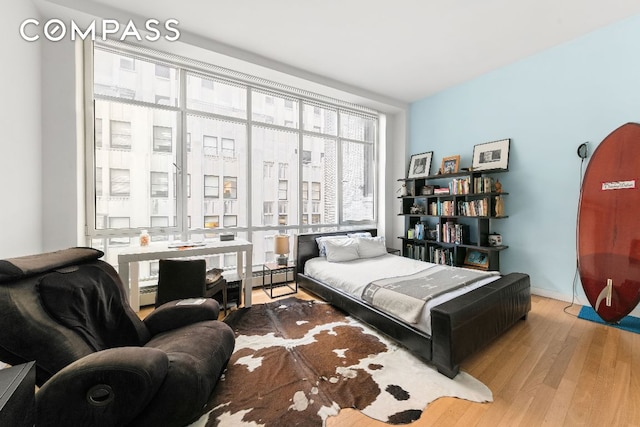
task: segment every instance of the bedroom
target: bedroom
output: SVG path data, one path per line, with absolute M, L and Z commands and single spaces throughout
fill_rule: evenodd
M 406 111 L 394 114 L 401 124 L 407 115 L 410 124 L 404 133 L 400 124 L 390 131 L 386 176 L 381 187 L 380 198 L 385 203 L 379 214 L 386 236 L 402 235 L 401 222 L 396 216 L 397 179 L 405 175 L 409 155 L 433 149 L 435 165 L 443 157 L 460 153 L 463 164 L 469 164 L 473 145 L 506 137 L 513 139 L 511 171 L 504 184 L 511 195 L 507 207 L 510 217 L 500 231 L 509 247 L 500 263 L 506 271 L 524 271 L 531 275 L 534 294 L 566 301 L 572 300 L 575 265 L 575 219 L 578 199 L 580 162 L 574 151 L 581 142 L 589 141 L 592 149 L 610 132 L 623 123 L 636 120 L 640 96 L 635 80 L 640 68 L 640 59 L 627 53 L 636 51 L 638 43 L 638 16 L 629 17 L 584 35 L 423 99 L 416 99 Z M 71 184 L 78 181 L 75 165 L 78 152 L 64 141 L 75 139 L 75 132 L 54 114 L 67 115 L 76 108 L 68 94 L 74 90 L 73 53 L 61 45 L 27 45 L 17 38 L 15 23 L 40 12 L 36 7 L 26 2 L 16 2 L 3 18 L 3 44 L 9 47 L 14 66 L 2 70 L 4 81 L 17 81 L 8 90 L 2 117 L 10 139 L 19 142 L 17 146 L 2 144 L 3 167 L 0 175 L 7 205 L 0 215 L 3 231 L 2 257 L 13 256 L 76 244 L 83 235 L 77 224 L 83 208 L 77 200 L 78 187 Z M 64 7 L 74 2 L 57 2 Z M 407 140 L 406 148 L 397 142 Z M 586 302 L 579 294 L 578 301 Z

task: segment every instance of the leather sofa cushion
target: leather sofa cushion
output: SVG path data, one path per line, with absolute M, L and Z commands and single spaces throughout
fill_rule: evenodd
M 107 348 L 127 346 L 141 346 L 151 337 L 148 331 L 142 322 L 127 304 L 122 304 L 122 295 L 114 278 L 97 265 L 89 263 L 57 270 L 45 275 L 38 280 L 37 287 L 42 305 L 52 318 L 62 325 L 72 330 L 82 337 L 96 352 Z
M 145 412 L 143 425 L 148 426 L 172 425 L 174 419 L 183 419 L 195 407 L 201 407 L 206 404 L 234 349 L 235 339 L 233 331 L 226 323 L 217 321 L 204 321 L 154 336 L 145 346 L 160 349 L 167 354 L 170 362 L 169 371 L 161 387 Z
M 52 252 L 0 260 L 0 283 L 38 274 L 50 270 L 98 259 L 105 254 L 101 251 L 96 249 L 83 247 L 77 247 Z

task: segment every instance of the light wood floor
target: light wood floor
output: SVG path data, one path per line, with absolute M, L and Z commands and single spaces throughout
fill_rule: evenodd
M 573 306 L 564 311 L 567 303 L 542 297 L 532 296 L 532 309 L 526 321 L 520 322 L 500 338 L 462 364 L 462 369 L 487 385 L 493 393 L 494 401 L 486 405 L 453 398 L 441 398 L 430 404 L 419 419 L 410 427 L 440 426 L 640 426 L 640 335 L 576 318 L 581 306 Z M 338 416 L 328 420 L 327 427 L 347 426 L 368 427 L 388 425 L 369 419 L 352 409 L 343 409 Z M 271 301 L 260 288 L 253 291 L 253 304 Z M 295 296 L 306 299 L 314 299 L 311 295 L 301 291 Z

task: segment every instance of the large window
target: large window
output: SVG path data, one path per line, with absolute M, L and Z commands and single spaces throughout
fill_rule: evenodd
M 312 94 L 301 96 L 293 89 L 289 92 L 267 88 L 258 79 L 254 86 L 251 79 L 235 80 L 211 67 L 149 51 L 137 52 L 135 47 L 108 42 L 95 45 L 92 71 L 93 93 L 89 103 L 94 108 L 87 117 L 91 140 L 87 144 L 91 160 L 88 187 L 88 231 L 93 245 L 106 251 L 108 260 L 113 261 L 113 253 L 135 239 L 142 229 L 149 230 L 152 240 L 212 238 L 221 232 L 233 232 L 254 242 L 254 262 L 272 261 L 273 248 L 267 243 L 272 235 L 284 231 L 292 233 L 340 227 L 353 223 L 374 225 L 376 218 L 375 195 L 376 148 L 378 119 L 375 113 L 319 100 Z

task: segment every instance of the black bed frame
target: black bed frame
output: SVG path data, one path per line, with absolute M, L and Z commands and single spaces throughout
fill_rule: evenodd
M 529 275 L 518 273 L 508 274 L 493 282 L 432 308 L 431 314 L 432 332 L 431 336 L 375 308 L 362 300 L 305 275 L 304 266 L 307 260 L 319 256 L 316 237 L 331 235 L 344 235 L 355 230 L 345 231 L 298 235 L 296 239 L 296 269 L 298 285 L 306 289 L 344 311 L 381 331 L 406 347 L 416 355 L 436 366 L 439 372 L 453 379 L 457 374 L 462 360 L 495 339 L 521 319 L 525 319 L 531 308 L 530 285 Z M 374 236 L 378 233 L 376 229 L 358 230 L 367 231 Z

